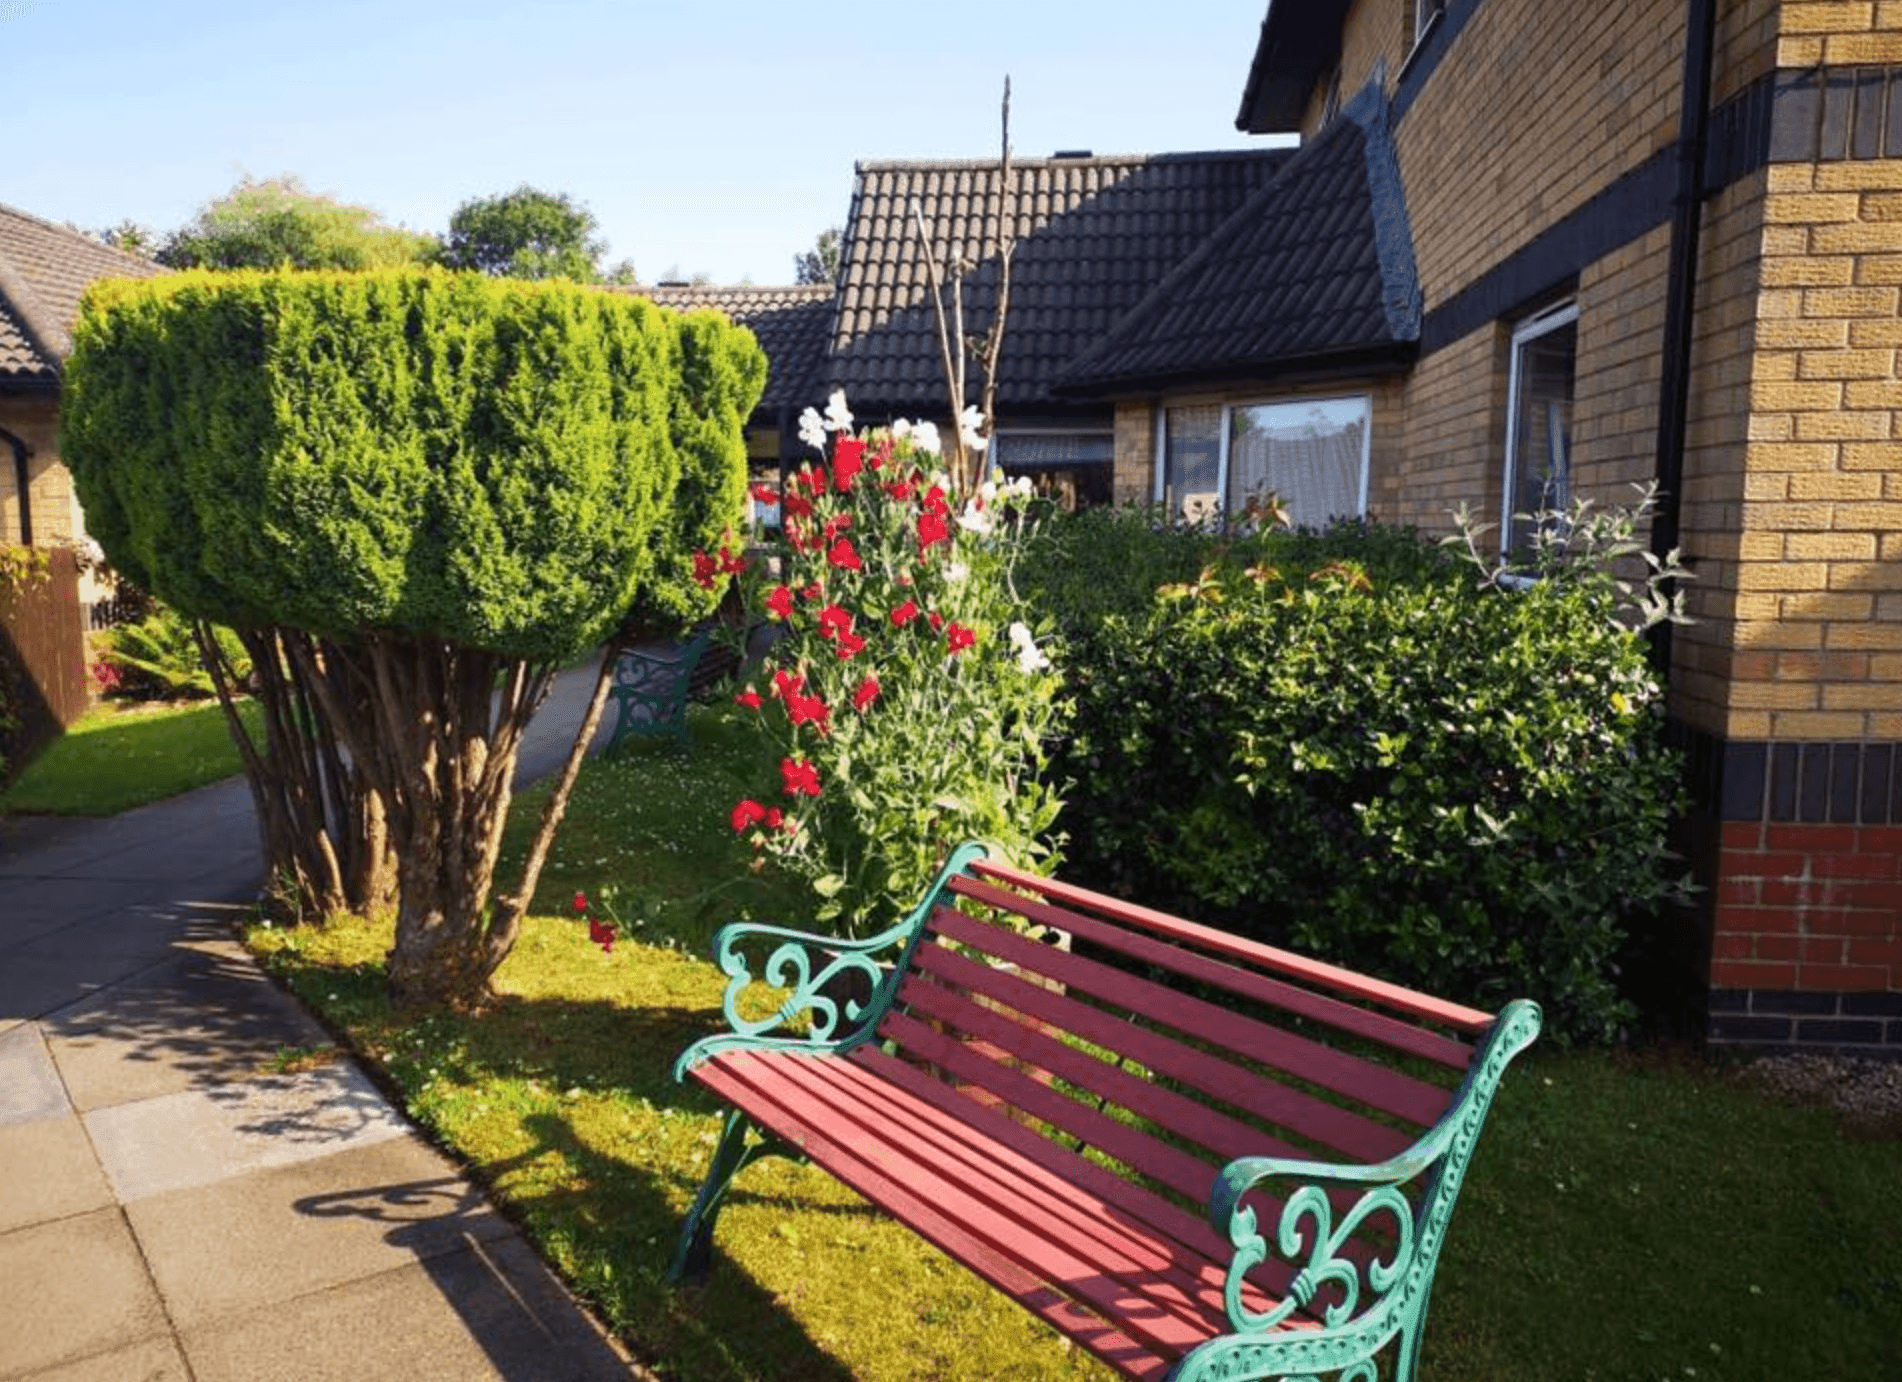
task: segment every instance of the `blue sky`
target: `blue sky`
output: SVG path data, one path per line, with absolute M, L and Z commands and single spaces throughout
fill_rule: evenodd
M 723 281 L 789 282 L 794 255 L 847 213 L 855 159 L 994 156 L 1003 75 L 1013 79 L 1012 147 L 1025 158 L 1078 147 L 1111 154 L 1258 145 L 1232 127 L 1266 0 L 1181 0 L 1166 6 L 1050 0 L 968 0 L 952 5 L 844 0 L 507 4 L 382 2 L 124 4 L 121 0 L 0 0 L 0 50 L 32 85 L 9 94 L 0 201 L 51 220 L 99 228 L 129 218 L 165 232 L 245 175 L 299 174 L 312 189 L 375 208 L 390 220 L 439 233 L 460 201 L 529 184 L 584 199 L 598 217 L 613 260 L 631 257 L 644 280 L 674 269 Z

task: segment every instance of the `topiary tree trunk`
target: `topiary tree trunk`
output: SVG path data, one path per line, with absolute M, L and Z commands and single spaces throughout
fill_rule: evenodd
M 716 317 L 678 318 L 637 299 L 561 283 L 526 284 L 423 271 L 369 274 L 205 274 L 96 285 L 84 306 L 65 380 L 65 451 L 92 529 L 116 568 L 185 613 L 238 629 L 259 668 L 264 743 L 238 735 L 273 873 L 299 909 L 319 914 L 398 903 L 389 982 L 398 1003 L 480 1004 L 516 936 L 607 691 L 606 665 L 518 884 L 492 904 L 493 880 L 522 734 L 557 672 L 640 614 L 685 623 L 710 611 L 719 594 L 693 582 L 691 546 L 738 523 L 745 494 L 741 424 L 764 387 L 765 360 L 751 336 Z M 230 669 L 206 652 L 231 707 Z

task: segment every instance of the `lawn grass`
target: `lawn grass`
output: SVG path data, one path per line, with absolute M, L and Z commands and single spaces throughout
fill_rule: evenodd
M 718 1027 L 723 980 L 706 955 L 711 927 L 735 915 L 797 920 L 798 895 L 770 873 L 755 874 L 724 819 L 733 799 L 758 777 L 746 728 L 697 710 L 695 749 L 638 744 L 622 762 L 588 765 L 520 945 L 498 978 L 503 999 L 483 1016 L 396 1018 L 382 999 L 387 926 L 349 921 L 321 930 L 252 932 L 267 962 L 386 1072 L 420 1121 L 465 1158 L 642 1360 L 675 1379 L 1102 1377 L 1108 1373 L 816 1170 L 770 1159 L 743 1172 L 717 1230 L 713 1277 L 704 1292 L 672 1293 L 660 1277 L 718 1131 L 714 1101 L 669 1079 L 671 1061 L 691 1040 Z M 1426 1382 L 1669 1378 L 1696 1382 L 1896 1376 L 1902 1360 L 1902 1235 L 1896 1234 L 1896 1129 L 1853 1129 L 1828 1112 L 1780 1104 L 1726 1063 L 1682 1056 L 1535 1050 L 1508 1072 L 1453 1223 L 1435 1287 L 1420 1376 Z M 639 919 L 634 937 L 603 956 L 569 915 L 569 898 L 609 883 Z M 510 827 L 516 852 L 533 798 Z
M 218 702 L 208 701 L 179 707 L 108 704 L 88 712 L 28 766 L 0 798 L 0 813 L 29 813 L 105 817 L 235 775 L 242 769 Z M 256 704 L 248 699 L 240 704 L 247 728 L 255 735 L 261 726 Z

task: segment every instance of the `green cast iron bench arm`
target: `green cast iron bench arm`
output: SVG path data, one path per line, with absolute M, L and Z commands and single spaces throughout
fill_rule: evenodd
M 1236 1249 L 1226 1276 L 1225 1305 L 1233 1333 L 1210 1341 L 1186 1356 L 1170 1374 L 1170 1382 L 1220 1378 L 1299 1376 L 1338 1371 L 1342 1382 L 1374 1382 L 1376 1353 L 1401 1330 L 1418 1334 L 1439 1250 L 1468 1161 L 1506 1064 L 1535 1039 L 1543 1019 L 1536 1003 L 1515 999 L 1495 1019 L 1445 1115 L 1411 1147 L 1382 1163 L 1355 1165 L 1269 1157 L 1236 1158 L 1218 1173 L 1209 1197 L 1209 1221 Z M 1249 1309 L 1242 1297 L 1246 1273 L 1269 1259 L 1271 1252 L 1299 1267 L 1278 1307 L 1261 1313 Z M 1271 1249 L 1245 1196 L 1271 1179 L 1296 1186 L 1285 1198 Z M 1392 1253 L 1362 1265 L 1343 1254 L 1350 1237 L 1370 1223 L 1392 1227 Z M 1322 1330 L 1274 1331 L 1330 1284 L 1338 1297 L 1322 1311 Z M 1329 1187 L 1368 1187 L 1338 1220 Z M 1418 1205 L 1409 1202 L 1401 1187 L 1430 1175 Z M 1398 1378 L 1409 1376 L 1414 1348 L 1404 1349 Z M 1362 1273 L 1370 1298 L 1363 1308 Z

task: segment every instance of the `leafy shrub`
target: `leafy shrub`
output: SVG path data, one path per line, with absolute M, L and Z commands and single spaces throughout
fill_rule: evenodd
M 759 497 L 784 504 L 785 526 L 771 563 L 749 564 L 743 582 L 747 608 L 780 629 L 768 673 L 740 693 L 740 703 L 758 711 L 773 763 L 758 795 L 735 805 L 731 824 L 810 883 L 819 896 L 818 916 L 854 932 L 893 923 L 909 912 L 953 845 L 978 838 L 1017 866 L 1048 872 L 1056 863 L 1050 831 L 1060 804 L 1046 769 L 1046 739 L 1055 724 L 1058 681 L 1046 652 L 1047 629 L 1035 628 L 1012 583 L 1028 491 L 987 484 L 961 504 L 947 495 L 930 429 L 901 428 L 863 440 L 840 436 L 829 467 L 803 467 L 783 495 L 764 491 Z M 741 564 L 730 551 L 702 559 L 707 579 Z M 835 432 L 851 427 L 841 396 L 828 411 Z M 809 409 L 808 438 L 820 424 Z
M 1094 636 L 1098 655 L 1075 678 L 1076 731 L 1059 766 L 1076 778 L 1065 820 L 1079 870 L 1131 894 L 1483 1007 L 1526 993 L 1546 1005 L 1550 1027 L 1564 1039 L 1609 1039 L 1632 1014 L 1615 983 L 1615 960 L 1629 922 L 1677 894 L 1664 834 L 1679 791 L 1674 757 L 1663 747 L 1661 689 L 1628 626 L 1602 544 L 1561 578 L 1512 589 L 1408 535 L 1357 526 L 1320 535 L 1263 539 L 1247 567 L 1229 556 L 1190 582 L 1165 586 L 1142 615 L 1108 614 Z
M 103 632 L 96 642 L 101 657 L 93 672 L 110 694 L 132 699 L 203 699 L 214 695 L 214 683 L 203 665 L 190 620 L 162 604 L 143 620 Z M 223 655 L 241 681 L 249 681 L 252 663 L 241 641 L 229 628 L 213 625 L 214 634 Z

